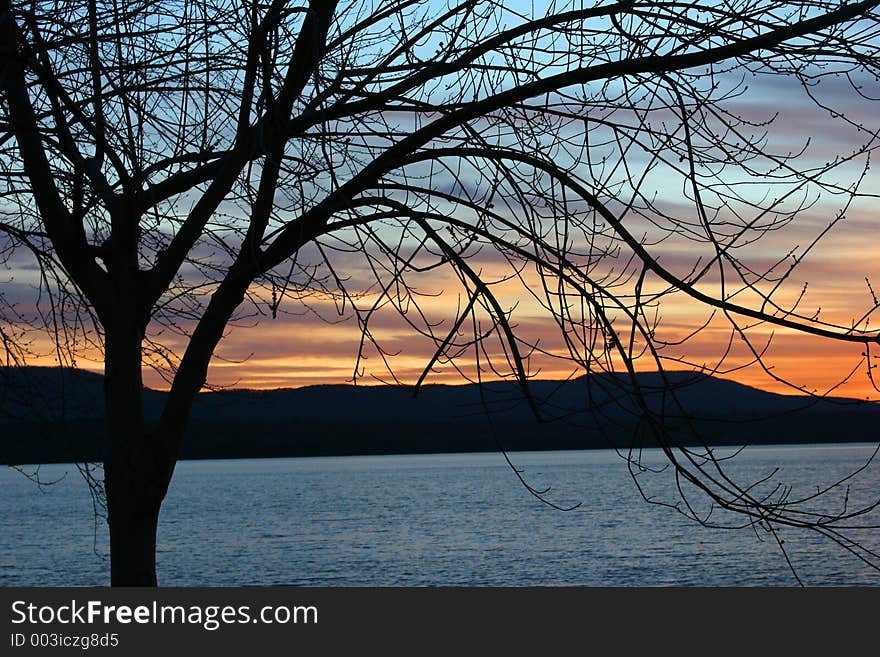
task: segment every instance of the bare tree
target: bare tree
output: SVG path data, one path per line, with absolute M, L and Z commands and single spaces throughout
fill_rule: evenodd
M 658 412 L 639 395 L 636 371 L 685 361 L 680 340 L 663 338 L 659 311 L 670 297 L 705 306 L 763 366 L 766 347 L 754 338 L 756 325 L 858 347 L 869 378 L 879 337 L 869 324 L 878 306 L 874 297 L 842 319 L 802 308 L 802 296 L 790 293 L 797 268 L 855 203 L 877 197 L 862 189 L 880 126 L 852 115 L 852 103 L 875 108 L 880 37 L 876 2 L 747 0 L 506 3 L 491 1 L 395 1 L 107 0 L 3 1 L 0 34 L 2 53 L 2 256 L 11 272 L 27 257 L 39 264 L 40 300 L 33 315 L 9 302 L 0 326 L 7 357 L 24 358 L 22 319 L 48 331 L 64 364 L 92 348 L 104 354 L 109 445 L 104 466 L 113 585 L 156 585 L 155 548 L 159 509 L 170 482 L 195 396 L 203 389 L 214 350 L 236 317 L 274 315 L 332 300 L 361 327 L 361 348 L 394 363 L 371 329 L 373 317 L 390 310 L 434 348 L 417 385 L 440 365 L 457 368 L 465 378 L 511 377 L 540 414 L 528 385 L 538 357 L 569 360 L 585 372 L 624 371 L 646 429 L 660 442 L 679 479 L 773 533 L 778 526 L 811 527 L 868 561 L 878 562 L 844 531 L 865 508 L 821 516 L 784 495 L 756 495 L 750 485 L 733 481 L 711 450 L 687 448 Z M 747 105 L 771 84 L 827 113 L 828 134 L 857 145 L 849 152 L 818 160 L 808 140 L 791 148 L 775 144 L 772 111 L 758 117 Z M 839 208 L 807 243 L 769 263 L 752 261 L 756 241 L 791 227 L 827 198 Z M 563 349 L 548 349 L 520 334 L 504 291 L 518 282 L 528 301 L 556 322 Z M 171 389 L 159 422 L 148 427 L 143 410 L 143 369 L 149 365 L 165 374 Z M 431 280 L 458 282 L 458 303 L 433 304 Z M 685 264 L 670 257 L 670 244 L 684 245 Z M 712 371 L 724 369 L 723 344 Z

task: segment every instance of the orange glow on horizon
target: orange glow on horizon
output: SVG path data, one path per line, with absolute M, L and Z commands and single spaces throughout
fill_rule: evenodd
M 716 312 L 714 319 L 683 346 L 672 345 L 662 350 L 665 370 L 698 369 L 760 389 L 783 394 L 811 393 L 879 400 L 880 395 L 869 378 L 864 345 L 832 341 L 765 325 L 750 327 L 750 319 L 734 318 L 744 328 L 755 349 L 763 353 L 768 372 L 758 365 L 723 313 Z M 339 319 L 332 299 L 317 296 L 308 300 L 324 317 L 340 321 L 332 324 L 310 315 L 283 315 L 276 320 L 263 318 L 257 327 L 233 326 L 218 347 L 209 371 L 208 384 L 219 387 L 266 389 L 352 383 L 361 333 L 350 315 Z M 818 312 L 824 321 L 847 327 L 871 308 L 873 289 L 865 280 L 880 280 L 876 259 L 867 247 L 871 217 L 865 215 L 852 222 L 852 230 L 828 237 L 814 258 L 804 262 L 773 298 L 785 304 L 802 295 L 797 309 L 806 317 Z M 566 355 L 559 330 L 546 311 L 523 289 L 531 280 L 500 283 L 492 288 L 504 309 L 515 308 L 511 320 L 522 340 L 550 352 L 554 357 L 536 355 L 528 360 L 529 374 L 538 379 L 563 379 L 582 374 Z M 370 331 L 380 341 L 398 381 L 412 386 L 433 354 L 433 343 L 417 336 L 391 309 L 378 316 Z M 657 340 L 673 343 L 697 330 L 711 317 L 711 311 L 681 292 L 664 297 L 657 307 Z M 433 271 L 424 291 L 438 294 L 422 299 L 423 309 L 436 325 L 436 333 L 445 335 L 463 303 L 456 279 L 442 270 Z M 378 351 L 369 348 L 358 366 L 358 385 L 374 385 L 393 382 Z M 440 362 L 433 369 L 424 383 L 462 384 L 467 382 L 451 364 Z M 701 254 L 669 249 L 659 256 L 673 270 L 688 271 Z M 30 365 L 57 365 L 54 348 L 44 336 Z M 78 353 L 76 367 L 100 372 L 104 369 L 98 352 Z M 768 241 L 759 256 L 773 263 L 789 246 Z M 735 294 L 734 302 L 753 308 L 761 307 L 761 299 L 753 290 Z M 172 353 L 183 354 L 185 339 L 168 334 L 162 336 L 163 346 Z M 155 372 L 145 367 L 144 384 L 156 389 L 166 389 L 170 386 Z M 483 275 L 498 280 L 504 278 L 503 264 L 489 262 L 480 269 Z M 472 350 L 463 354 L 458 363 L 469 377 L 476 375 Z M 656 371 L 656 364 L 646 358 L 635 363 L 636 370 Z M 498 341 L 492 337 L 488 352 L 503 365 Z M 625 320 L 616 328 L 622 339 L 629 333 Z M 497 375 L 484 370 L 483 380 L 497 379 Z M 295 312 L 303 310 L 293 302 L 286 310 Z M 707 278 L 706 290 L 719 283 Z M 774 375 L 793 384 L 789 385 L 774 379 Z
M 208 381 L 210 387 L 260 389 L 294 388 L 314 385 L 352 383 L 357 339 L 356 327 L 346 324 L 315 330 L 298 331 L 295 324 L 274 327 L 268 322 L 260 327 L 233 330 L 218 350 L 221 357 L 212 361 Z M 867 376 L 867 366 L 860 346 L 833 343 L 800 335 L 788 336 L 783 340 L 777 335 L 767 350 L 766 359 L 770 372 L 811 393 L 863 399 L 880 400 L 880 395 Z M 734 349 L 715 375 L 760 389 L 781 394 L 799 394 L 796 388 L 776 380 L 757 364 L 743 366 L 749 359 L 742 345 Z M 696 341 L 690 342 L 685 352 L 693 367 L 671 361 L 664 364 L 666 370 L 701 369 L 711 374 L 719 352 L 729 339 L 729 330 L 710 328 Z M 389 340 L 403 349 L 394 359 L 394 369 L 400 384 L 411 385 L 416 382 L 430 356 L 424 345 L 404 336 L 388 335 Z M 571 362 L 545 359 L 529 373 L 537 379 L 566 379 L 584 374 Z M 374 354 L 362 362 L 357 385 L 378 385 L 394 383 L 387 371 L 383 373 L 380 360 Z M 424 384 L 464 384 L 469 381 L 448 364 L 434 367 Z M 156 390 L 167 390 L 170 386 L 156 371 L 144 368 L 144 384 Z M 104 366 L 98 358 L 79 358 L 76 367 L 100 373 Z M 42 356 L 29 362 L 34 365 L 58 365 L 54 356 Z M 283 337 L 289 346 L 285 353 L 278 353 L 276 339 Z M 636 361 L 638 371 L 655 371 L 648 362 Z M 463 361 L 459 364 L 470 377 L 475 371 Z M 483 381 L 498 380 L 497 374 L 483 373 Z M 835 388 L 845 376 L 849 380 Z

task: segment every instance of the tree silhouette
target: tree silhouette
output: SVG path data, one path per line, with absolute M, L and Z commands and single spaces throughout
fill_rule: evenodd
M 878 128 L 850 115 L 848 101 L 870 105 L 876 92 L 879 36 L 877 2 L 738 0 L 685 3 L 658 0 L 582 3 L 441 2 L 162 0 L 3 2 L 0 32 L 2 55 L 2 255 L 11 271 L 27 258 L 39 265 L 39 302 L 33 318 L 4 296 L 2 338 L 9 362 L 25 360 L 27 324 L 51 334 L 63 363 L 92 348 L 104 354 L 109 445 L 104 467 L 113 585 L 156 585 L 155 546 L 159 509 L 171 479 L 194 398 L 205 385 L 211 357 L 231 322 L 244 315 L 275 315 L 318 299 L 332 299 L 357 318 L 362 344 L 394 364 L 370 327 L 375 315 L 390 310 L 434 348 L 418 384 L 442 363 L 475 380 L 488 375 L 515 378 L 538 415 L 542 410 L 528 390 L 534 358 L 565 358 L 587 372 L 624 371 L 641 417 L 640 429 L 656 437 L 680 479 L 774 534 L 776 526 L 812 527 L 869 562 L 876 557 L 843 532 L 865 508 L 822 516 L 783 494 L 761 496 L 729 477 L 711 451 L 687 448 L 663 420 L 675 397 L 658 411 L 639 394 L 636 369 L 664 369 L 663 349 L 673 344 L 658 333 L 664 300 L 683 297 L 712 310 L 771 376 L 777 376 L 751 331 L 757 326 L 858 346 L 870 378 L 878 332 L 870 328 L 876 297 L 841 321 L 801 307 L 801 296 L 789 294 L 797 267 L 855 202 L 872 196 L 861 190 Z M 772 114 L 757 118 L 745 102 L 776 83 L 827 112 L 827 123 L 859 141 L 851 151 L 817 161 L 808 139 L 790 149 L 776 147 Z M 839 206 L 810 243 L 763 266 L 749 260 L 755 241 L 797 224 L 821 198 Z M 500 289 L 516 283 L 556 324 L 565 349 L 553 351 L 520 336 Z M 171 390 L 158 423 L 147 426 L 142 399 L 144 366 L 165 373 Z M 459 285 L 458 302 L 439 312 L 425 282 L 450 275 Z M 666 247 L 678 239 L 693 257 L 685 266 L 673 262 Z M 834 105 L 818 90 L 826 80 L 835 82 Z

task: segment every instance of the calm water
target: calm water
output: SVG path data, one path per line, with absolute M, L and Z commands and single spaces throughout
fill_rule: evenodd
M 612 451 L 515 453 L 511 457 L 534 487 L 552 486 L 549 498 L 562 504 L 583 502 L 576 511 L 558 512 L 530 496 L 499 454 L 366 457 L 182 462 L 178 467 L 161 519 L 158 554 L 159 582 L 165 585 L 684 585 L 794 585 L 780 549 L 762 531 L 705 529 L 671 510 L 644 503 L 620 459 Z M 96 527 L 90 494 L 75 466 L 42 466 L 40 478 L 61 481 L 41 488 L 14 470 L 0 468 L 0 585 L 105 585 L 109 566 L 103 520 Z M 796 492 L 812 491 L 866 462 L 874 447 L 863 445 L 751 448 L 737 457 L 731 470 L 741 482 L 759 480 L 781 466 L 772 480 L 794 486 Z M 828 541 L 809 534 L 787 531 L 783 534 L 790 556 L 806 585 L 880 584 L 880 575 Z M 848 505 L 880 495 L 880 462 L 876 462 L 852 482 Z M 666 472 L 643 478 L 650 493 L 673 502 L 674 483 Z M 861 541 L 880 550 L 880 529 L 860 532 Z M 843 491 L 826 502 L 828 510 L 843 504 Z M 646 462 L 662 463 L 657 452 L 647 454 Z M 877 512 L 861 522 L 880 524 Z M 726 520 L 716 512 L 712 520 Z

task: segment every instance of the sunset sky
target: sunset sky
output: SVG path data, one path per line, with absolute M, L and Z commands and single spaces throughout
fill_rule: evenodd
M 245 318 L 232 327 L 217 352 L 207 380 L 213 385 L 261 388 L 292 387 L 322 383 L 352 382 L 361 333 L 349 309 L 340 314 L 335 300 L 320 294 L 306 298 L 309 310 L 296 300 L 284 303 L 276 320 L 265 315 Z M 848 324 L 860 318 L 876 304 L 871 291 L 880 291 L 880 261 L 877 257 L 876 198 L 857 199 L 834 230 L 825 236 L 779 292 L 779 300 L 793 300 L 807 288 L 799 307 L 807 315 L 817 311 L 825 321 Z M 768 129 L 768 145 L 778 151 L 797 151 L 809 143 L 807 154 L 800 162 L 805 165 L 851 152 L 865 137 L 810 102 L 799 85 L 766 76 L 750 82 L 750 89 L 735 106 L 742 115 L 761 122 L 778 115 Z M 869 381 L 862 347 L 776 330 L 764 325 L 746 331 L 756 348 L 765 349 L 764 360 L 774 374 L 808 390 L 823 393 L 853 372 L 851 379 L 833 394 L 880 398 Z M 751 359 L 742 341 L 731 333 L 731 324 L 719 314 L 696 336 L 684 344 L 663 349 L 667 368 L 705 367 L 727 377 L 772 391 L 793 392 L 756 365 L 745 366 Z M 810 244 L 841 210 L 842 197 L 826 197 L 800 214 L 792 224 L 739 251 L 740 260 L 759 271 Z M 378 313 L 371 323 L 372 335 L 380 342 L 399 381 L 414 384 L 433 352 L 433 344 L 414 335 L 393 311 Z M 555 323 L 516 281 L 494 287 L 505 308 L 516 307 L 511 319 L 521 338 L 553 354 L 564 355 L 565 350 Z M 673 343 L 709 321 L 710 311 L 680 293 L 663 298 L 657 310 L 657 339 Z M 450 329 L 456 307 L 466 302 L 450 272 L 438 271 L 425 281 L 423 307 L 438 323 L 438 334 Z M 844 81 L 831 79 L 812 92 L 819 98 L 833 98 L 837 106 L 852 122 L 877 130 L 876 108 L 861 100 L 846 100 L 855 96 Z M 2 283 L 5 298 L 26 313 L 33 306 L 38 277 L 23 253 L 9 262 L 9 280 Z M 667 268 L 685 274 L 700 257 L 712 256 L 687 241 L 668 240 L 651 251 Z M 567 359 L 536 355 L 528 361 L 531 371 L 541 378 L 561 378 L 582 373 Z M 391 382 L 382 358 L 369 346 L 358 366 L 358 383 Z M 655 180 L 660 201 L 674 205 L 681 194 L 681 180 Z M 453 383 L 465 381 L 451 365 L 438 363 L 426 383 Z M 49 342 L 40 338 L 31 345 L 40 356 L 31 362 L 46 364 L 58 362 Z M 101 371 L 99 353 L 85 348 L 77 359 L 76 366 Z M 865 162 L 865 157 L 839 170 L 840 183 L 848 186 Z M 156 337 L 169 350 L 182 354 L 185 342 L 167 331 Z M 863 180 L 861 191 L 875 194 L 880 188 L 880 176 L 872 169 Z M 501 261 L 489 259 L 479 263 L 484 274 L 497 277 L 504 273 Z M 473 356 L 464 353 L 458 363 L 466 373 L 473 375 Z M 351 262 L 347 272 L 356 279 L 366 271 L 362 263 Z M 153 387 L 167 387 L 157 375 L 148 371 L 145 382 Z M 628 225 L 633 233 L 641 232 L 635 217 Z M 500 346 L 493 343 L 488 349 L 497 356 Z M 742 303 L 755 305 L 755 298 L 742 298 Z M 638 366 L 654 370 L 647 359 Z M 527 286 L 536 280 L 526 272 Z
M 292 302 L 287 308 L 295 315 L 259 319 L 259 328 L 233 327 L 219 350 L 208 379 L 215 384 L 269 388 L 352 381 L 360 333 L 349 312 L 340 317 L 334 302 L 318 297 L 307 301 L 327 322 Z M 825 321 L 849 324 L 875 305 L 867 281 L 880 290 L 880 260 L 876 256 L 876 199 L 858 199 L 846 213 L 846 218 L 824 237 L 780 291 L 780 301 L 793 299 L 807 287 L 799 308 L 806 315 L 819 310 Z M 850 380 L 833 394 L 879 398 L 868 378 L 863 348 L 773 329 L 765 325 L 746 332 L 757 349 L 768 347 L 763 359 L 776 375 L 806 389 L 824 393 L 854 371 Z M 816 108 L 797 85 L 759 77 L 738 108 L 743 114 L 762 121 L 780 113 L 770 128 L 770 147 L 797 151 L 809 141 L 808 156 L 800 161 L 805 165 L 851 151 L 863 137 L 829 119 L 827 112 Z M 795 392 L 755 365 L 737 369 L 753 359 L 740 339 L 734 335 L 728 356 L 718 365 L 731 339 L 731 326 L 719 313 L 706 329 L 680 347 L 670 346 L 662 354 L 686 360 L 689 365 L 666 361 L 666 368 L 705 366 L 738 381 L 778 392 Z M 800 214 L 790 226 L 740 250 L 740 259 L 759 270 L 798 252 L 815 239 L 841 210 L 842 197 L 827 197 Z M 393 312 L 376 315 L 370 329 L 384 349 L 399 381 L 413 384 L 433 352 L 433 344 L 414 335 Z M 558 355 L 566 353 L 557 326 L 517 282 L 496 286 L 496 292 L 506 308 L 517 306 L 512 316 L 520 337 Z M 680 293 L 661 300 L 657 336 L 672 342 L 692 332 L 708 320 L 711 312 Z M 456 280 L 441 270 L 433 274 L 424 289 L 439 296 L 423 300 L 425 308 L 434 311 L 442 333 L 450 327 L 456 307 L 464 303 Z M 687 273 L 701 253 L 693 243 L 670 240 L 652 251 L 672 270 Z M 540 378 L 561 378 L 582 373 L 569 360 L 535 356 L 529 362 Z M 367 359 L 360 362 L 358 382 L 364 384 L 392 381 L 379 354 L 367 348 Z M 870 126 L 877 121 L 868 103 L 852 101 L 845 108 L 850 119 Z M 425 381 L 451 383 L 464 381 L 451 366 L 439 364 Z M 832 80 L 812 92 L 819 98 L 846 97 L 846 83 Z M 849 184 L 858 175 L 864 160 L 838 171 L 842 183 Z M 860 189 L 870 194 L 880 190 L 880 176 L 870 170 Z M 483 273 L 503 272 L 499 262 L 487 257 L 480 261 Z M 473 356 L 465 355 L 458 364 L 472 376 Z M 349 271 L 355 278 L 364 272 L 354 263 Z M 640 361 L 638 367 L 654 369 L 650 361 Z

